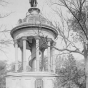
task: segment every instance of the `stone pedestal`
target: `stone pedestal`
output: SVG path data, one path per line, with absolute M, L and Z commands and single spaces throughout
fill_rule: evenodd
M 6 83 L 7 83 L 6 87 L 9 88 L 49 88 L 47 87 L 52 88 L 54 87 L 54 83 L 55 77 L 56 75 L 51 73 L 45 72 L 35 72 L 37 73 L 33 72 L 27 72 L 29 73 L 24 72 L 22 73 L 8 73 L 7 76 Z

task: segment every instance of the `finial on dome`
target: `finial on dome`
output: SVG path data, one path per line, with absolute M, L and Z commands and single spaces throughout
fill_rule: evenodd
M 29 2 L 31 6 L 32 7 L 36 7 L 37 5 L 37 0 L 29 0 Z
M 27 11 L 32 14 L 36 14 L 40 13 L 40 9 L 36 8 L 38 3 L 37 4 L 37 0 L 29 0 L 29 2 L 31 6 L 31 8 Z

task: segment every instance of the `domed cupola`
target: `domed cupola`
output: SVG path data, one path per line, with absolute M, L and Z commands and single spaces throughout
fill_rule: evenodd
M 11 30 L 11 35 L 14 41 L 15 53 L 15 71 L 11 72 L 8 72 L 6 78 L 6 88 L 46 88 L 51 87 L 49 88 L 54 88 L 55 79 L 57 75 L 55 73 L 55 56 L 54 52 L 55 48 L 55 38 L 57 37 L 58 33 L 58 32 L 51 22 L 47 19 L 42 16 L 39 9 L 35 7 L 37 6 L 37 0 L 30 0 L 30 3 L 31 7 L 28 11 L 28 15 L 23 19 L 19 19 L 18 24 L 16 27 Z M 21 62 L 20 60 L 21 67 L 19 67 L 19 57 L 18 57 L 20 54 L 18 53 L 20 49 L 21 52 Z M 28 55 L 30 55 L 30 58 L 25 57 Z M 25 52 L 28 51 L 30 52 L 30 54 Z
M 32 29 L 36 27 L 37 29 L 38 27 L 39 31 L 43 32 L 43 28 L 45 30 L 51 31 L 53 34 L 54 38 L 56 38 L 58 34 L 58 33 L 55 27 L 52 23 L 52 21 L 51 23 L 48 19 L 44 18 L 40 12 L 40 9 L 36 8 L 31 8 L 27 11 L 29 12 L 27 16 L 26 14 L 26 17 L 23 19 L 19 19 L 18 24 L 14 29 L 13 27 L 13 30 L 11 32 L 12 37 L 14 37 L 14 32 L 19 31 L 17 30 L 21 30 L 21 27 L 23 29 L 24 28 L 28 28 L 28 30 L 31 30 L 31 27 Z M 47 36 L 48 36 L 48 35 L 47 34 Z
M 48 70 L 51 71 L 51 67 L 52 67 L 50 62 L 51 56 L 52 55 L 54 55 L 50 52 L 52 52 L 54 44 L 54 40 L 55 40 L 58 34 L 58 32 L 54 25 L 47 19 L 43 17 L 40 11 L 41 10 L 35 7 L 36 6 L 35 3 L 36 5 L 36 0 L 31 0 L 32 4 L 31 2 L 31 6 L 35 6 L 33 7 L 31 7 L 28 11 L 28 13 L 24 19 L 19 19 L 18 21 L 18 25 L 14 28 L 11 30 L 11 35 L 14 40 L 14 44 L 15 42 L 17 47 L 18 46 L 23 52 L 23 69 L 25 72 L 26 68 L 26 61 L 25 63 L 26 55 L 25 53 L 27 48 L 27 50 L 30 50 L 31 54 L 31 60 L 29 61 L 29 65 L 31 68 L 31 70 L 35 71 L 37 70 L 38 72 L 40 68 L 39 63 L 40 63 L 39 58 L 40 52 L 43 53 L 42 55 L 41 53 L 42 60 L 42 62 L 44 58 L 43 56 L 45 55 L 43 55 L 45 50 L 48 49 L 48 55 L 47 53 L 49 62 L 48 65 Z M 44 67 L 42 63 L 42 69 L 41 69 L 42 71 Z M 17 55 L 16 58 L 17 60 Z M 38 50 L 37 48 L 38 46 Z

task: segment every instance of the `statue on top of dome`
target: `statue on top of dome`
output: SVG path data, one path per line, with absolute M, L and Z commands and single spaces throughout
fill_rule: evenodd
M 37 0 L 29 0 L 29 2 L 31 6 L 32 7 L 36 7 L 37 5 Z

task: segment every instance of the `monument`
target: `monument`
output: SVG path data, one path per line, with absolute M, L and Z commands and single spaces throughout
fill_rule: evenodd
M 37 0 L 29 0 L 29 2 L 31 6 L 32 7 L 36 7 L 37 5 Z
M 15 53 L 15 71 L 13 72 L 8 72 L 6 78 L 6 88 L 49 88 L 47 87 L 52 88 L 54 87 L 54 80 L 56 76 L 55 71 L 55 58 L 53 57 L 54 55 L 54 48 L 55 44 L 54 40 L 55 40 L 58 34 L 58 32 L 51 22 L 45 18 L 41 15 L 40 10 L 41 9 L 37 8 L 37 1 L 35 0 L 31 0 L 30 2 L 31 8 L 28 10 L 29 14 L 23 19 L 19 19 L 18 24 L 16 27 L 11 30 L 11 35 L 14 41 Z M 18 55 L 18 47 L 21 50 L 22 54 L 22 62 L 21 60 L 22 69 L 23 70 L 19 71 Z M 27 62 L 26 54 L 26 50 L 30 50 L 31 54 L 31 59 L 28 61 Z M 45 55 L 45 51 L 47 51 L 47 54 L 45 58 Z M 45 60 L 46 58 L 46 62 Z

